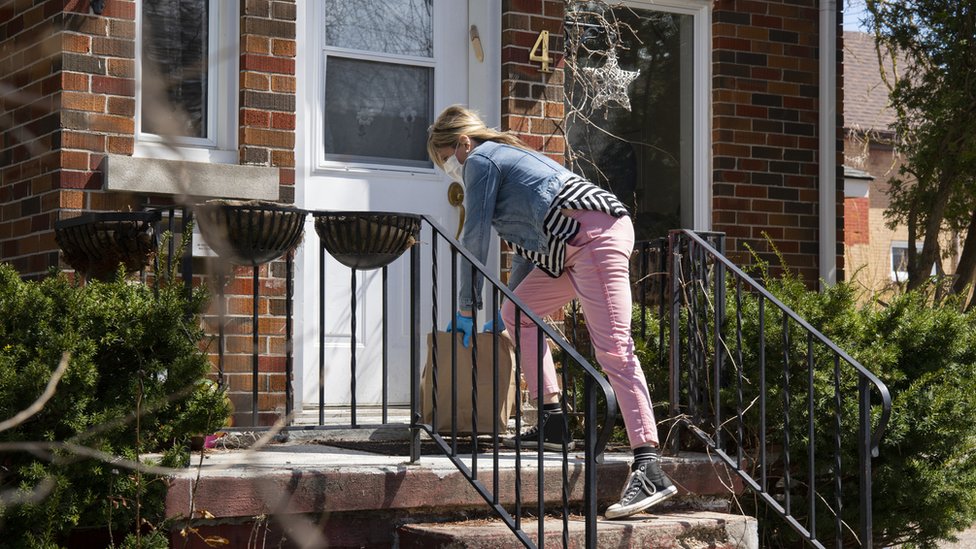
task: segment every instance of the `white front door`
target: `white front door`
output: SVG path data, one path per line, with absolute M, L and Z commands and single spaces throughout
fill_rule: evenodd
M 489 47 L 482 62 L 471 49 L 470 26 L 476 25 L 484 46 L 486 32 L 493 33 L 494 44 L 500 39 L 498 1 L 472 0 L 470 14 L 467 2 L 456 0 L 326 0 L 299 3 L 299 77 L 296 156 L 296 205 L 309 210 L 404 212 L 431 215 L 444 227 L 457 228 L 459 212 L 447 202 L 449 179 L 433 167 L 426 154 L 426 131 L 436 115 L 450 103 L 468 104 L 487 114 L 488 121 L 497 125 L 500 84 L 486 85 L 498 78 L 499 54 Z M 320 266 L 319 241 L 309 215 L 303 245 L 296 260 L 295 345 L 295 392 L 297 405 L 317 405 L 322 391 L 326 405 L 366 405 L 382 403 L 382 274 L 380 270 L 356 271 L 354 301 L 351 271 L 327 255 L 323 274 Z M 388 267 L 388 402 L 395 405 L 409 402 L 408 253 Z M 427 229 L 420 246 L 424 268 L 429 272 L 429 233 Z M 442 288 L 450 288 L 448 262 L 441 258 Z M 423 335 L 430 330 L 429 309 L 421 327 Z M 450 303 L 450 294 L 440 291 L 439 303 Z M 355 396 L 353 392 L 352 351 L 355 355 Z M 320 308 L 320 284 L 324 283 L 324 308 Z M 324 383 L 320 384 L 320 362 L 324 358 Z M 424 302 L 429 303 L 430 288 L 423 288 Z M 448 319 L 449 311 L 444 307 L 438 318 Z M 479 86 L 469 94 L 469 81 Z

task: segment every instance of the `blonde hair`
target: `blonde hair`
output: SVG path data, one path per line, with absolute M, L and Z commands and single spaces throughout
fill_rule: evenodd
M 478 142 L 489 141 L 502 143 L 525 149 L 530 148 L 513 134 L 488 128 L 477 113 L 460 105 L 453 105 L 446 108 L 437 118 L 428 133 L 427 148 L 428 154 L 432 161 L 439 167 L 443 167 L 441 158 L 437 153 L 437 149 L 449 146 L 455 146 L 463 134 Z

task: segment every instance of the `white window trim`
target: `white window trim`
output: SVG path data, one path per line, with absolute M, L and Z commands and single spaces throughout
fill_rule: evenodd
M 691 189 L 682 188 L 682 203 L 690 203 L 692 207 L 691 229 L 698 231 L 711 231 L 712 191 L 710 183 L 711 173 L 711 52 L 712 45 L 711 28 L 711 0 L 630 0 L 627 4 L 635 8 L 675 13 L 693 16 L 695 38 L 693 48 L 693 129 L 693 184 Z
M 908 241 L 897 241 L 893 240 L 890 244 L 888 253 L 889 271 L 889 275 L 891 280 L 898 283 L 903 283 L 908 281 L 908 272 L 895 269 L 893 254 L 895 249 L 904 249 L 907 254 L 908 246 Z M 923 242 L 916 242 L 915 246 L 917 251 L 921 252 L 923 246 Z M 930 276 L 935 276 L 937 273 L 936 266 L 933 264 Z
M 312 124 L 312 135 L 310 141 L 313 175 L 334 174 L 338 172 L 368 174 L 373 173 L 412 174 L 436 177 L 441 176 L 432 166 L 427 168 L 423 167 L 350 160 L 328 159 L 324 149 L 326 67 L 328 55 L 332 54 L 340 58 L 393 63 L 409 66 L 435 68 L 437 63 L 438 47 L 436 20 L 432 21 L 434 37 L 434 50 L 431 57 L 423 57 L 392 54 L 383 52 L 373 52 L 330 46 L 325 43 L 325 17 L 324 2 L 313 2 L 314 19 L 324 31 L 313 34 L 309 49 L 316 58 L 314 73 L 314 81 L 315 97 L 312 101 L 315 114 Z M 436 80 L 432 79 L 431 86 L 436 94 Z M 437 102 L 435 97 L 432 103 L 436 107 Z
M 173 137 L 142 132 L 141 123 L 142 101 L 142 7 L 144 0 L 136 0 L 135 79 L 136 90 L 135 121 L 135 142 L 133 156 L 138 157 L 215 163 L 238 164 L 238 113 L 239 45 L 240 39 L 239 26 L 240 0 L 210 0 L 209 5 L 211 11 L 209 20 L 208 97 L 207 109 L 208 117 L 207 138 Z

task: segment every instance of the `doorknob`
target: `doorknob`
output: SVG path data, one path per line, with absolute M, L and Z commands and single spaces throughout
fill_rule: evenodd
M 447 191 L 449 205 L 456 207 L 460 207 L 460 215 L 458 227 L 455 237 L 456 239 L 460 236 L 465 219 L 465 209 L 463 204 L 464 196 L 464 188 L 459 182 L 452 182 L 449 186 Z

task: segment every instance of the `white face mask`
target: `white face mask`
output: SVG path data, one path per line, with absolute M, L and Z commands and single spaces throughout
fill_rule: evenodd
M 460 141 L 455 147 L 453 154 L 448 159 L 444 161 L 443 169 L 448 176 L 454 181 L 463 183 L 463 173 L 462 164 L 456 159 L 457 150 L 460 145 Z
M 445 172 L 452 180 L 463 183 L 463 172 L 461 164 L 453 154 L 444 163 L 443 169 Z

